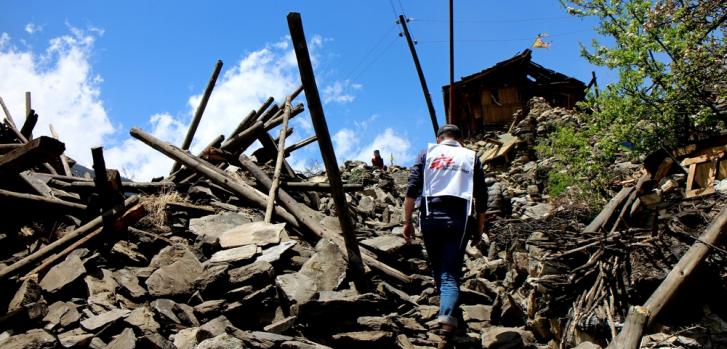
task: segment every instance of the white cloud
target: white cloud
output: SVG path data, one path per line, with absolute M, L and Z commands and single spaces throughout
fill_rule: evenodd
M 354 124 L 356 128 L 362 130 L 366 130 L 373 122 L 379 118 L 379 114 L 373 114 L 368 118 L 364 120 L 358 121 L 359 120 L 354 120 Z
M 365 145 L 361 145 L 361 139 L 357 136 L 355 131 L 350 129 L 344 128 L 334 134 L 333 139 L 334 147 L 338 161 L 342 162 L 346 160 L 359 160 L 368 162 L 373 155 L 373 150 L 379 150 L 382 156 L 388 163 L 392 154 L 394 158 L 394 163 L 399 165 L 407 163 L 413 159 L 411 144 L 406 137 L 398 134 L 391 128 L 385 129 L 383 133 L 378 134 L 371 143 Z
M 336 81 L 332 84 L 324 87 L 322 96 L 323 98 L 323 102 L 326 104 L 333 102 L 341 104 L 345 104 L 353 102 L 355 100 L 355 96 L 351 92 L 351 90 L 359 90 L 363 87 L 361 84 L 353 83 L 349 80 L 345 80 L 343 81 Z
M 26 24 L 25 28 L 24 28 L 27 33 L 32 35 L 34 33 L 42 31 L 43 27 L 35 24 L 31 22 L 30 22 Z
M 40 54 L 29 51 L 23 51 L 16 48 L 6 33 L 0 34 L 0 94 L 6 103 L 16 123 L 22 125 L 25 118 L 25 91 L 31 91 L 32 108 L 39 114 L 39 119 L 34 131 L 35 136 L 49 134 L 49 124 L 52 124 L 66 145 L 66 154 L 86 164 L 91 162 L 90 148 L 102 144 L 114 131 L 100 96 L 100 85 L 102 79 L 93 73 L 89 61 L 95 37 L 86 31 L 76 28 L 70 28 L 71 34 L 58 37 L 50 40 L 48 48 Z M 35 26 L 30 27 L 37 30 Z

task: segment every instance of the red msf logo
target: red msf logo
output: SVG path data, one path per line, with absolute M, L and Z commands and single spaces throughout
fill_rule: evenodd
M 434 159 L 433 160 L 430 166 L 430 169 L 441 170 L 449 167 L 453 165 L 455 160 L 451 157 L 446 156 L 442 154 Z

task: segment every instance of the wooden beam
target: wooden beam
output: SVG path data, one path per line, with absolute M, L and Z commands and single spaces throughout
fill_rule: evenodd
M 307 191 L 326 192 L 330 192 L 331 188 L 329 183 L 321 183 L 299 182 L 281 182 L 281 188 L 292 191 Z M 364 187 L 363 184 L 343 184 L 343 190 L 346 192 L 350 192 L 363 190 Z
M 624 200 L 626 200 L 633 189 L 633 187 L 624 187 L 612 198 L 602 210 L 591 222 L 584 230 L 584 233 L 594 233 L 606 225 L 613 215 L 614 211 L 620 207 Z
M 332 143 L 319 94 L 307 45 L 301 17 L 299 13 L 292 12 L 287 15 L 288 24 L 298 64 L 300 74 L 311 118 L 315 131 L 328 178 L 331 185 L 333 197 L 347 252 L 349 274 L 359 290 L 365 290 L 369 288 L 369 283 L 365 278 L 364 268 L 358 243 L 356 239 L 353 223 L 346 201 L 345 195 L 342 189 L 342 182 Z
M 138 139 L 167 156 L 181 163 L 199 174 L 208 178 L 213 182 L 232 192 L 237 195 L 242 199 L 249 201 L 260 207 L 265 207 L 266 203 L 265 195 L 257 191 L 245 183 L 236 180 L 226 175 L 223 171 L 207 162 L 184 151 L 170 144 L 164 142 L 158 139 L 138 128 L 132 128 L 130 132 L 131 136 Z M 296 218 L 280 207 L 276 207 L 276 214 L 294 227 L 301 228 Z
M 184 150 L 188 150 L 192 142 L 200 121 L 215 85 L 223 64 L 222 60 L 217 60 L 215 67 L 204 92 L 200 103 L 197 108 L 184 140 L 181 148 Z M 182 166 L 178 163 L 175 163 L 172 167 L 170 174 L 175 172 Z
M 138 196 L 134 196 L 125 200 L 123 204 L 105 212 L 101 215 L 92 220 L 80 227 L 49 244 L 45 246 L 33 253 L 3 269 L 0 269 L 0 280 L 3 280 L 14 275 L 20 270 L 44 258 L 55 250 L 69 242 L 87 234 L 102 226 L 104 220 L 117 217 L 139 202 Z
M 63 175 L 68 175 L 68 176 L 72 175 L 72 173 L 69 164 L 65 155 L 61 154 L 59 158 L 60 158 L 61 166 L 63 170 L 62 176 Z M 57 140 L 59 140 L 59 136 L 52 124 L 49 124 L 49 129 L 53 138 Z
M 640 325 L 642 329 L 651 325 L 658 316 L 663 308 L 673 299 L 678 289 L 687 281 L 694 271 L 706 258 L 710 252 L 710 248 L 718 242 L 727 228 L 727 207 L 724 207 L 714 219 L 698 239 L 682 257 L 648 299 L 643 306 L 648 317 L 645 321 L 637 321 L 628 317 L 642 317 L 638 312 L 629 312 L 625 323 L 633 322 Z M 641 331 L 633 330 L 627 333 L 623 331 L 614 339 L 614 343 L 626 342 L 631 343 L 638 342 L 634 337 L 638 337 L 640 342 Z
M 64 152 L 65 146 L 62 142 L 46 136 L 42 136 L 13 150 L 0 158 L 0 174 L 14 173 L 18 173 L 34 167 L 50 160 L 56 158 Z
M 278 140 L 278 151 L 274 173 L 272 184 L 268 194 L 267 205 L 264 220 L 264 222 L 269 223 L 271 222 L 274 205 L 280 181 L 280 175 L 284 160 L 285 146 L 285 141 L 288 134 L 288 120 L 291 110 L 290 99 L 286 100 L 284 107 L 283 121 Z
M 292 152 L 297 150 L 307 145 L 316 141 L 317 140 L 317 136 L 313 135 L 297 143 L 290 146 L 285 149 L 285 157 L 289 156 Z
M 64 211 L 77 212 L 75 213 L 83 212 L 87 209 L 86 205 L 79 204 L 40 195 L 21 193 L 0 189 L 0 201 L 4 207 L 14 207 L 18 205 L 26 205 L 51 209 L 56 209 Z
M 2 107 L 5 117 L 5 118 L 12 127 L 17 129 L 17 127 L 12 116 L 3 99 L 0 96 L 0 106 Z
M 117 232 L 121 232 L 138 221 L 142 218 L 147 215 L 147 212 L 142 204 L 137 204 L 124 212 L 120 217 L 116 219 L 107 227 L 98 227 L 90 233 L 82 237 L 59 252 L 46 259 L 38 266 L 25 275 L 20 279 L 24 280 L 34 275 L 43 273 L 59 260 L 103 233 Z M 112 240 L 119 240 L 119 236 L 113 237 L 112 235 Z
M 644 327 L 650 316 L 650 312 L 647 308 L 639 306 L 632 306 L 629 310 L 625 323 L 619 335 L 615 337 L 613 341 L 609 344 L 608 348 L 617 349 L 636 349 L 640 348 Z
M 38 120 L 38 113 L 37 115 L 32 109 L 26 118 L 20 132 L 25 138 L 29 140 L 33 139 L 32 134 L 32 132 Z

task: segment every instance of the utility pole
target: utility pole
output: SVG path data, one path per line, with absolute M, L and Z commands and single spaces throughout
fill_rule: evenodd
M 403 15 L 400 15 L 398 22 L 402 27 L 404 35 L 406 38 L 415 65 L 422 89 L 427 105 L 431 120 L 434 131 L 435 137 L 439 128 L 434 108 L 432 102 L 431 97 L 420 63 L 417 53 L 414 46 L 414 43 L 409 32 L 407 24 L 408 19 L 405 19 Z
M 453 20 L 453 0 L 449 0 L 449 39 L 450 43 L 449 47 L 450 65 L 450 74 L 449 97 L 449 118 L 448 123 L 452 123 L 454 119 L 455 106 L 454 89 L 454 46 L 453 39 L 454 35 Z

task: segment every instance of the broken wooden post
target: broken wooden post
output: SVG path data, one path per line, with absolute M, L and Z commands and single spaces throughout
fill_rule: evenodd
M 191 144 L 205 109 L 217 80 L 223 64 L 222 60 L 217 60 L 215 67 L 204 92 L 200 103 L 197 108 L 182 145 L 180 149 L 188 150 Z M 176 172 L 181 166 L 178 162 L 173 164 L 170 174 Z
M 658 316 L 660 312 L 667 303 L 672 300 L 678 289 L 706 257 L 709 253 L 712 246 L 717 243 L 727 227 L 727 207 L 724 207 L 698 239 L 682 257 L 643 305 L 647 312 L 648 318 L 641 325 L 641 327 L 648 327 Z M 618 343 L 623 342 L 630 343 L 639 342 L 633 338 L 624 338 L 639 336 L 640 341 L 642 331 L 635 330 L 628 333 L 621 332 L 614 341 L 613 343 Z M 632 313 L 630 312 L 625 323 L 636 322 L 628 317 L 641 316 L 636 312 Z M 614 346 L 613 348 L 622 348 Z
M 91 149 L 92 153 L 95 187 L 100 201 L 100 205 L 103 210 L 106 210 L 113 207 L 112 190 L 107 173 L 105 162 L 103 155 L 103 147 L 95 147 Z
M 63 171 L 62 175 L 72 175 L 72 173 L 69 164 L 65 155 L 61 154 L 59 158 L 60 160 Z M 52 124 L 49 124 L 49 129 L 53 138 L 57 140 L 59 140 L 59 136 Z
M 89 233 L 102 225 L 104 220 L 110 219 L 106 217 L 117 217 L 139 202 L 138 196 L 133 196 L 126 199 L 124 203 L 111 209 L 80 227 L 58 239 L 46 246 L 27 256 L 5 268 L 0 270 L 0 281 L 13 275 L 23 268 L 43 258 L 61 246 L 72 240 Z
M 13 150 L 0 158 L 0 174 L 17 173 L 30 169 L 37 165 L 41 164 L 59 156 L 65 151 L 65 146 L 62 142 L 46 136 L 42 136 Z
M 227 139 L 222 145 L 223 147 L 231 139 L 254 124 L 257 118 L 256 111 L 252 110 L 245 118 L 243 118 Z
M 38 120 L 38 114 L 36 113 L 32 110 L 30 110 L 30 112 L 26 118 L 20 132 L 27 140 L 33 139 L 32 134 L 32 132 Z
M 283 122 L 278 141 L 278 151 L 272 184 L 268 196 L 265 217 L 264 221 L 267 223 L 271 222 L 274 205 L 280 180 L 281 167 L 283 166 L 285 147 L 285 140 L 287 136 L 288 126 L 288 119 L 291 109 L 289 98 L 285 103 L 284 107 Z
M 277 115 L 269 120 L 265 122 L 265 130 L 268 131 L 278 126 L 282 123 L 282 112 Z M 302 113 L 305 109 L 304 104 L 300 103 L 293 107 L 289 116 L 289 120 L 291 120 L 296 116 Z
M 368 283 L 365 279 L 364 268 L 351 217 L 346 202 L 345 195 L 342 189 L 342 182 L 336 158 L 322 106 L 309 54 L 300 14 L 292 11 L 287 17 L 288 24 L 299 68 L 302 83 L 305 93 L 311 119 L 313 124 L 331 188 L 336 210 L 344 238 L 347 251 L 348 267 L 352 279 L 361 290 L 367 289 Z
M 644 327 L 650 316 L 650 312 L 647 308 L 640 306 L 631 306 L 628 313 L 625 323 L 619 335 L 615 337 L 613 341 L 609 344 L 608 348 L 619 349 L 636 349 L 640 348 Z

